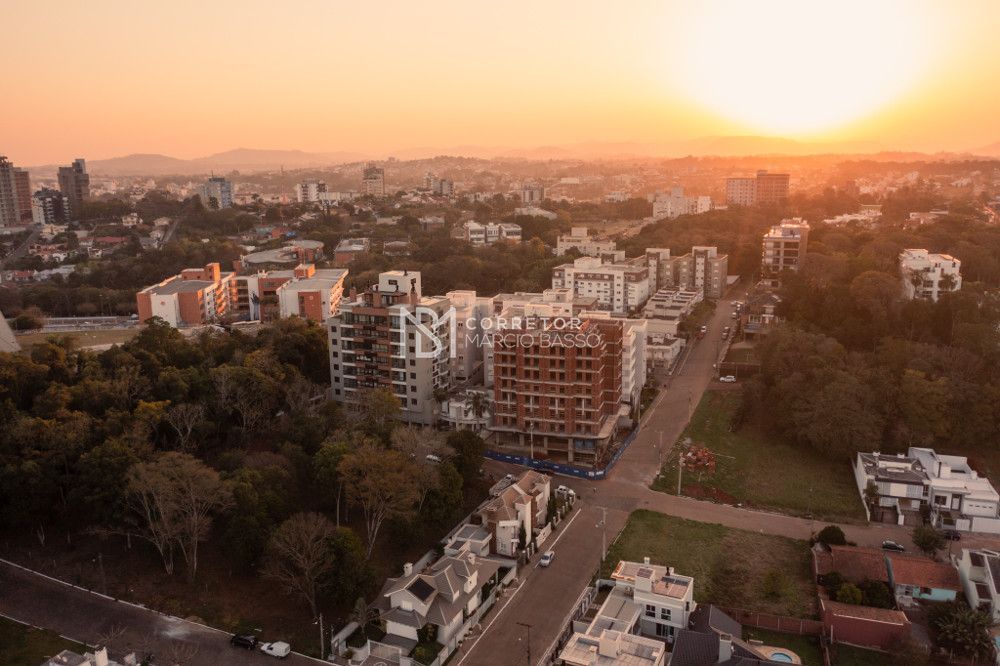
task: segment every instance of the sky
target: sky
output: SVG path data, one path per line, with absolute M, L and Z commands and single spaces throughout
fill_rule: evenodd
M 167 2 L 0 0 L 6 30 L 0 44 L 0 154 L 27 166 L 150 152 L 191 159 L 239 147 L 380 153 L 423 147 L 495 146 L 515 149 L 597 142 L 669 143 L 709 136 L 738 135 L 778 136 L 808 141 L 872 141 L 890 150 L 966 150 L 1000 141 L 1000 3 L 995 0 L 849 0 L 805 2 L 788 0 L 608 1 L 344 1 L 174 0 Z

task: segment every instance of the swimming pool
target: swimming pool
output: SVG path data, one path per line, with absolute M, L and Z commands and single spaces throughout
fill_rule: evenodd
M 769 658 L 771 661 L 783 663 L 794 663 L 792 656 L 786 653 L 778 651 L 775 651 L 770 654 Z

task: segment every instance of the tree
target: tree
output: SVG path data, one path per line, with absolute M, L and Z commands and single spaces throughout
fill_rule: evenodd
M 134 464 L 127 474 L 131 508 L 138 514 L 142 527 L 139 535 L 150 541 L 159 551 L 168 573 L 173 572 L 173 546 L 178 546 L 187 565 L 188 577 L 193 580 L 197 573 L 199 544 L 206 539 L 211 528 L 213 515 L 227 508 L 231 502 L 231 493 L 221 481 L 217 472 L 190 455 L 176 452 L 161 453 L 151 462 Z
M 845 535 L 843 531 L 839 526 L 833 525 L 829 525 L 820 530 L 816 537 L 817 541 L 826 545 L 846 545 L 847 543 Z
M 269 542 L 266 562 L 263 572 L 265 576 L 279 583 L 287 593 L 299 595 L 308 603 L 313 616 L 317 616 L 317 598 L 326 578 L 333 570 L 337 560 L 329 543 L 336 529 L 327 518 L 317 513 L 298 513 L 286 520 L 276 529 Z
M 345 485 L 350 502 L 361 507 L 364 516 L 367 540 L 366 557 L 370 559 L 377 536 L 386 519 L 406 516 L 412 511 L 418 497 L 415 465 L 408 457 L 398 451 L 381 449 L 370 444 L 365 444 L 343 458 L 338 468 Z
M 341 501 L 343 493 L 343 480 L 339 471 L 339 467 L 344 457 L 352 450 L 352 446 L 345 441 L 339 440 L 326 440 L 313 457 L 313 476 L 322 498 L 334 497 L 335 515 L 336 525 L 340 527 L 341 507 Z
M 875 482 L 871 480 L 869 480 L 864 490 L 864 500 L 870 511 L 873 515 L 877 508 L 880 496 L 878 488 Z
M 945 540 L 943 535 L 931 525 L 920 525 L 915 527 L 912 533 L 912 539 L 916 547 L 924 553 L 932 558 L 936 558 L 937 552 L 945 547 Z
M 454 465 L 464 480 L 468 484 L 479 478 L 479 471 L 482 467 L 483 457 L 486 451 L 486 442 L 477 434 L 466 429 L 448 434 L 447 445 L 454 450 Z
M 841 603 L 856 605 L 861 605 L 863 601 L 863 593 L 857 586 L 848 582 L 844 582 L 837 591 L 836 600 Z
M 993 625 L 991 617 L 985 612 L 971 608 L 961 602 L 953 601 L 931 605 L 928 610 L 928 623 L 932 636 L 940 647 L 953 651 L 959 655 L 975 659 L 992 657 L 993 647 L 988 632 Z
M 166 412 L 166 420 L 177 435 L 177 448 L 183 452 L 190 452 L 198 446 L 192 440 L 194 431 L 203 420 L 205 412 L 203 405 L 194 403 L 182 403 L 173 406 Z
M 365 392 L 364 395 L 359 396 L 359 403 L 358 408 L 354 415 L 356 420 L 364 431 L 383 442 L 388 443 L 401 411 L 401 404 L 399 399 L 390 389 L 380 388 Z

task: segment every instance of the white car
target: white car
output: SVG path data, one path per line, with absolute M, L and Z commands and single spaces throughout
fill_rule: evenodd
M 575 497 L 576 494 L 574 490 L 564 485 L 559 485 L 556 489 L 556 494 L 568 497 Z
M 544 553 L 539 561 L 539 565 L 543 567 L 547 567 L 551 564 L 554 559 L 555 555 L 554 551 L 551 550 Z
M 260 645 L 260 650 L 265 654 L 279 658 L 285 658 L 291 653 L 290 645 L 286 642 L 279 641 L 275 642 L 264 643 Z
M 725 376 L 721 376 L 719 379 L 720 382 L 727 383 L 735 383 L 737 380 L 735 376 L 731 375 L 727 375 Z

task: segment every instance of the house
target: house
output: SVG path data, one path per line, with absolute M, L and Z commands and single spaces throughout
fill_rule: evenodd
M 139 663 L 134 653 L 127 655 L 121 663 L 110 659 L 106 648 L 99 648 L 92 653 L 88 652 L 81 655 L 70 650 L 64 650 L 42 662 L 41 666 L 133 666 Z
M 347 266 L 360 255 L 370 251 L 370 239 L 366 238 L 354 238 L 352 239 L 344 239 L 339 242 L 334 251 L 334 266 L 341 267 Z
M 664 641 L 638 635 L 642 608 L 629 595 L 626 590 L 616 587 L 610 593 L 585 629 L 581 631 L 574 631 L 558 656 L 561 662 L 569 666 L 661 666 L 666 663 L 666 646 Z
M 423 570 L 415 571 L 412 564 L 404 564 L 403 577 L 387 580 L 380 593 L 376 606 L 385 625 L 386 635 L 380 642 L 410 650 L 419 642 L 419 632 L 428 624 L 436 628 L 435 640 L 443 645 L 459 639 L 469 629 L 464 620 L 478 609 L 484 598 L 484 588 L 491 587 L 496 583 L 501 565 L 499 561 L 480 557 L 471 552 L 465 551 L 454 555 L 445 555 Z
M 689 626 L 680 630 L 674 640 L 668 666 L 757 666 L 798 663 L 791 658 L 799 658 L 789 649 L 749 642 L 742 639 L 743 629 L 741 624 L 716 607 L 710 605 L 699 607 L 692 615 Z
M 899 268 L 904 294 L 907 299 L 926 299 L 936 302 L 941 293 L 957 291 L 961 289 L 961 261 L 950 255 L 931 253 L 924 249 L 911 248 L 903 250 L 899 256 Z
M 519 547 L 525 544 L 520 543 L 522 529 L 526 539 L 530 541 L 534 533 L 545 525 L 551 488 L 549 477 L 533 470 L 527 470 L 509 486 L 502 490 L 497 496 L 486 502 L 477 509 L 477 516 L 481 523 L 492 536 L 494 552 L 508 557 L 515 556 Z
M 487 556 L 489 553 L 492 536 L 483 526 L 465 523 L 446 538 L 444 546 L 444 555 L 456 555 L 464 551 L 470 552 L 479 556 Z
M 831 641 L 864 647 L 885 650 L 890 648 L 903 638 L 910 635 L 910 622 L 903 611 L 841 603 L 821 597 L 820 603 L 825 632 Z
M 924 557 L 853 546 L 830 546 L 829 551 L 815 554 L 817 575 L 838 572 L 847 582 L 858 583 L 868 580 L 884 582 L 890 587 L 899 607 L 913 606 L 917 601 L 953 601 L 961 587 L 958 572 L 953 565 L 933 561 Z
M 0 352 L 15 353 L 21 350 L 21 347 L 2 312 L 0 312 Z
M 931 522 L 935 527 L 977 532 L 1000 533 L 1000 496 L 989 481 L 970 467 L 966 457 L 938 454 L 932 449 L 911 446 L 906 454 L 884 455 L 878 452 L 857 454 L 854 469 L 857 485 L 869 520 L 892 522 L 901 525 L 915 525 L 923 523 L 922 511 L 929 513 Z M 865 497 L 869 484 L 873 484 L 878 498 L 871 501 Z
M 639 621 L 639 633 L 671 642 L 678 631 L 687 627 L 691 615 L 697 607 L 693 594 L 694 578 L 675 573 L 672 567 L 651 564 L 648 557 L 642 563 L 620 561 L 610 578 L 615 581 L 616 589 L 623 590 L 641 610 Z
M 956 561 L 959 576 L 966 600 L 972 608 L 983 610 L 990 614 L 994 622 L 1000 622 L 1000 553 L 992 550 L 980 549 L 963 549 L 961 555 Z

